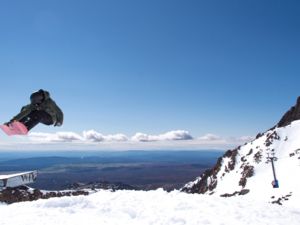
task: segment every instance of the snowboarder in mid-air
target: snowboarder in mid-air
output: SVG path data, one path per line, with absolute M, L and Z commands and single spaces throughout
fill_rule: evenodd
M 0 126 L 0 127 L 6 134 L 11 135 L 19 134 L 24 135 L 35 126 L 40 123 L 47 125 L 61 126 L 63 122 L 63 112 L 51 98 L 49 92 L 41 89 L 40 90 L 31 94 L 30 99 L 31 103 L 21 108 L 21 112 L 14 117 L 8 122 Z

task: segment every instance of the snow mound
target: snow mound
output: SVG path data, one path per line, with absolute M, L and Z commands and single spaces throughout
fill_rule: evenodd
M 103 190 L 87 196 L 53 198 L 45 200 L 40 200 L 32 202 L 25 202 L 8 205 L 4 204 L 0 204 L 0 224 L 3 225 L 67 225 L 80 225 L 84 224 L 95 225 L 103 224 L 110 225 L 122 225 L 126 224 L 137 225 L 161 225 L 182 225 L 186 224 L 193 225 L 228 224 L 235 225 L 250 224 L 263 225 L 270 224 L 285 225 L 299 224 L 300 216 L 300 210 L 291 206 L 282 207 L 270 204 L 257 200 L 252 200 L 245 196 L 238 198 L 222 198 L 218 196 L 199 195 L 197 194 L 193 195 L 175 191 L 169 193 L 160 189 L 155 191 L 120 191 L 112 192 Z

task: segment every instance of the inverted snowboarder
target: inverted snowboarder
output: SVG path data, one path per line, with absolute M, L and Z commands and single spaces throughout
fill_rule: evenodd
M 8 135 L 26 135 L 28 132 L 30 130 L 38 124 L 41 123 L 47 125 L 61 126 L 63 122 L 63 112 L 51 98 L 49 92 L 41 89 L 40 90 L 31 94 L 30 99 L 31 103 L 23 107 L 22 108 L 20 113 L 14 117 L 8 122 L 0 126 L 1 129 Z

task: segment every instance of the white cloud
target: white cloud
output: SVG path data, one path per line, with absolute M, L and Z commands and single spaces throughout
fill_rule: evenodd
M 64 142 L 81 141 L 82 139 L 82 137 L 76 133 L 72 132 L 66 132 L 48 133 L 39 133 L 33 132 L 28 135 L 28 136 L 31 140 L 39 142 Z
M 88 131 L 84 131 L 83 134 L 84 139 L 88 141 L 99 142 L 109 141 L 110 142 L 124 142 L 128 140 L 127 136 L 123 134 L 105 135 L 102 134 L 97 132 L 94 130 L 90 130 Z
M 145 142 L 162 141 L 177 141 L 182 140 L 180 141 L 187 140 L 192 140 L 193 138 L 189 133 L 188 131 L 182 130 L 176 130 L 174 131 L 170 131 L 163 134 L 157 135 L 150 135 L 142 133 L 136 133 L 131 139 L 132 141 L 141 142 Z
M 88 140 L 96 142 L 100 142 L 104 141 L 104 138 L 102 134 L 97 132 L 93 130 L 88 130 L 90 131 L 85 131 L 83 132 L 83 136 L 85 140 Z
M 130 138 L 124 134 L 119 133 L 113 134 L 103 134 L 93 130 L 86 130 L 81 133 L 71 132 L 44 133 L 40 132 L 30 132 L 28 136 L 15 136 L 9 139 L 10 140 L 14 139 L 16 142 L 0 142 L 0 149 L 16 148 L 23 149 L 71 149 L 86 150 L 84 149 L 107 150 L 132 150 L 139 149 L 137 150 L 149 149 L 153 150 L 160 149 L 172 149 L 176 150 L 193 149 L 197 150 L 204 149 L 229 149 L 234 148 L 247 142 L 253 140 L 253 136 L 230 137 L 226 137 L 211 133 L 208 133 L 199 137 L 195 138 L 186 130 L 175 130 L 160 134 L 152 135 L 138 132 Z
M 30 133 L 28 137 L 33 141 L 42 142 L 77 142 L 81 143 L 94 142 L 118 142 L 127 141 L 128 139 L 125 134 L 105 135 L 104 135 L 93 130 L 88 130 L 90 131 L 83 131 L 82 135 L 72 132 L 68 132 L 46 133 L 36 133 L 34 132 Z
M 148 135 L 143 133 L 136 133 L 131 139 L 131 140 L 139 142 L 146 142 L 151 141 L 148 139 L 153 139 L 153 136 Z
M 79 135 L 73 132 L 60 132 L 56 133 L 57 136 L 59 141 L 67 141 L 65 142 L 74 141 L 78 141 L 82 140 L 82 137 Z
M 199 142 L 200 143 L 208 143 L 212 144 L 221 143 L 235 145 L 240 145 L 245 143 L 248 142 L 252 141 L 254 138 L 253 136 L 249 136 L 233 137 L 222 137 L 218 135 L 210 133 L 209 133 L 202 136 L 197 138 L 197 139 Z
M 214 141 L 221 140 L 223 139 L 219 136 L 214 134 L 209 133 L 205 135 L 198 138 L 199 140 L 208 141 Z

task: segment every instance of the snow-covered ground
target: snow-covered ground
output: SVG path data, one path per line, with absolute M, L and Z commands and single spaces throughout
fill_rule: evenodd
M 195 181 L 189 183 L 186 187 L 188 192 L 204 190 L 203 194 L 191 194 L 175 191 L 169 193 L 160 189 L 153 191 L 118 191 L 114 192 L 102 190 L 87 196 L 53 198 L 45 200 L 17 203 L 9 205 L 0 203 L 0 225 L 109 225 L 221 225 L 300 225 L 300 181 L 299 177 L 300 169 L 300 119 L 284 127 L 275 127 L 235 150 L 227 152 L 211 171 Z M 266 162 L 270 160 L 270 156 L 278 159 L 275 163 L 276 172 L 279 183 L 279 188 L 273 188 L 270 182 L 274 180 L 271 164 Z M 235 193 L 242 194 L 248 194 L 225 198 L 219 196 L 223 194 L 230 195 Z M 296 108 L 300 110 L 300 100 Z
M 264 202 L 258 199 L 249 200 L 249 197 L 243 196 L 228 198 L 222 198 L 217 196 L 213 196 L 194 194 L 188 194 L 175 191 L 168 193 L 159 189 L 155 191 L 119 191 L 115 192 L 105 191 L 100 191 L 88 196 L 66 197 L 12 204 L 10 205 L 0 204 L 0 225 L 78 225 L 76 224 L 85 225 L 128 225 L 158 225 L 162 224 L 167 225 L 203 225 L 213 224 L 236 225 L 250 224 L 253 225 L 277 225 L 281 224 L 298 225 L 300 220 L 300 207 L 290 206 L 286 205 L 280 206 Z
M 213 194 L 218 196 L 227 193 L 231 194 L 246 189 L 251 190 L 247 196 L 248 198 L 259 199 L 267 203 L 273 197 L 274 200 L 284 197 L 288 197 L 287 202 L 284 198 L 284 204 L 291 206 L 297 207 L 300 201 L 300 181 L 299 177 L 300 171 L 300 119 L 285 127 L 277 127 L 266 132 L 262 135 L 254 140 L 239 147 L 236 155 L 233 159 L 231 156 L 224 156 L 221 162 L 220 168 L 216 175 L 207 177 L 207 184 L 215 182 L 216 184 L 214 189 L 208 190 L 205 194 L 209 195 Z M 271 163 L 266 163 L 273 154 L 278 160 L 274 162 L 276 177 L 279 182 L 279 188 L 274 188 L 271 184 L 274 179 Z M 185 186 L 190 188 L 200 182 L 201 178 L 199 178 Z M 247 168 L 252 168 L 253 175 L 245 176 L 250 170 L 247 171 Z M 241 183 L 242 176 L 247 178 L 244 187 Z

